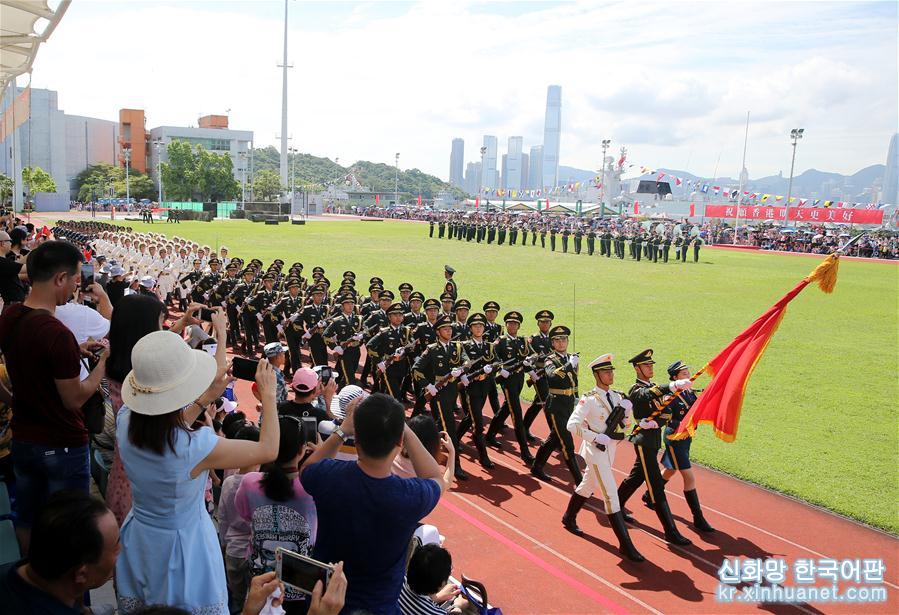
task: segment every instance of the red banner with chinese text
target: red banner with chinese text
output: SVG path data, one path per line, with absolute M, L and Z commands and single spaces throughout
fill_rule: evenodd
M 883 223 L 883 211 L 843 208 L 837 208 L 791 207 L 789 211 L 789 222 L 853 224 L 874 224 L 878 225 Z M 760 206 L 744 205 L 739 207 L 739 218 L 746 220 L 758 220 L 783 221 L 786 208 L 779 206 Z M 706 205 L 705 210 L 705 216 L 713 218 L 737 218 L 737 205 Z

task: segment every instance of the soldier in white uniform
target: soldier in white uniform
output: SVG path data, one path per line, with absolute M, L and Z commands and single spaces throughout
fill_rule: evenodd
M 630 538 L 620 506 L 612 468 L 618 441 L 623 440 L 625 429 L 632 423 L 632 405 L 621 393 L 610 388 L 614 381 L 613 355 L 605 353 L 589 364 L 597 385 L 582 396 L 567 423 L 567 429 L 574 435 L 583 439 L 578 453 L 586 462 L 587 466 L 582 480 L 573 493 L 562 521 L 565 528 L 576 535 L 584 535 L 576 522 L 577 513 L 594 493 L 601 493 L 610 523 L 619 541 L 619 550 L 622 556 L 634 562 L 641 562 L 645 559 L 635 548 Z M 608 426 L 608 420 L 613 414 L 617 415 L 616 425 Z

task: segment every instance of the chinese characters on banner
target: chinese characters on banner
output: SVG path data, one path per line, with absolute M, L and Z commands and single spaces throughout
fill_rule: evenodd
M 789 211 L 789 221 L 794 222 L 852 224 L 883 224 L 883 211 L 841 208 L 805 208 L 791 207 Z M 786 208 L 777 206 L 757 206 L 745 205 L 739 207 L 739 218 L 745 220 L 760 220 L 783 221 Z M 705 210 L 705 216 L 712 218 L 737 218 L 737 205 L 706 205 Z

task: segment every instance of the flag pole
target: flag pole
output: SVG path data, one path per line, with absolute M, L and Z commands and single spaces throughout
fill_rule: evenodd
M 738 197 L 735 220 L 733 245 L 737 245 L 737 234 L 740 212 L 740 206 L 742 202 L 744 185 L 743 171 L 746 167 L 746 155 L 748 140 L 748 134 L 750 111 L 747 111 L 747 116 L 744 140 L 744 146 L 738 193 Z

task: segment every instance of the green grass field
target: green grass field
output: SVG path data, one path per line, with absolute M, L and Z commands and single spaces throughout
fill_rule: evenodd
M 214 246 L 226 244 L 234 256 L 304 262 L 307 272 L 321 264 L 335 285 L 345 269 L 354 269 L 363 287 L 371 275 L 380 275 L 391 290 L 406 280 L 430 297 L 441 291 L 443 263 L 454 265 L 461 298 L 469 298 L 477 309 L 489 299 L 526 314 L 525 333 L 537 330 L 531 316 L 541 307 L 554 310 L 557 324 L 573 326 L 575 348 L 586 361 L 605 351 L 616 354 L 617 388 L 626 390 L 634 379 L 626 359 L 647 347 L 654 347 L 658 362 L 655 380 L 667 380 L 665 365 L 681 358 L 697 369 L 818 264 L 819 259 L 703 249 L 699 264 L 659 264 L 554 253 L 535 247 L 485 245 L 427 238 L 427 225 L 398 222 L 363 222 L 352 220 L 272 227 L 243 221 L 146 225 L 130 223 L 135 229 L 175 234 Z M 694 458 L 701 463 L 896 533 L 899 529 L 896 504 L 899 499 L 899 462 L 897 299 L 899 268 L 891 264 L 844 261 L 835 293 L 827 296 L 811 285 L 794 301 L 749 384 L 737 441 L 728 445 L 716 439 L 708 428 L 702 427 L 692 447 Z

